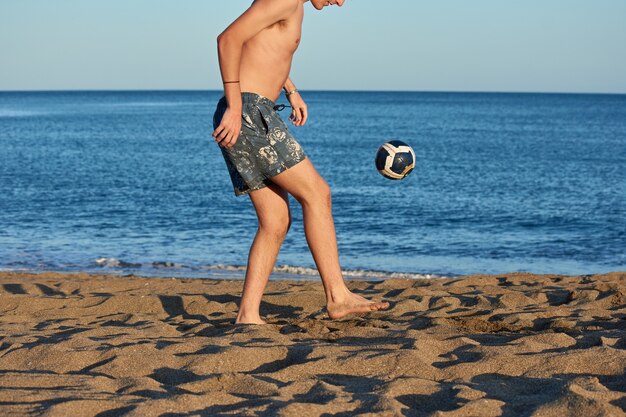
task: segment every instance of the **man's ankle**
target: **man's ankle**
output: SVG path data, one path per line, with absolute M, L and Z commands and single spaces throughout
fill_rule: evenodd
M 330 304 L 335 304 L 344 302 L 348 297 L 350 293 L 349 289 L 347 287 L 343 287 L 343 288 L 334 289 L 330 291 L 327 297 L 327 303 Z
M 237 320 L 243 320 L 241 319 L 250 320 L 260 320 L 261 318 L 259 312 L 251 312 L 239 310 L 237 317 Z

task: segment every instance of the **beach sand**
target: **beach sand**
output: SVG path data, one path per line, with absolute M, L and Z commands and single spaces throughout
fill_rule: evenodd
M 329 320 L 324 309 L 324 293 L 320 281 L 269 281 L 260 311 L 268 326 L 233 326 L 243 281 L 148 278 L 49 273 L 36 274 L 0 273 L 0 414 L 4 416 L 40 415 L 49 416 L 325 416 L 623 416 L 626 406 L 626 273 L 574 277 L 519 274 L 424 280 L 346 281 L 352 290 L 368 298 L 389 300 L 392 309 L 336 321 Z

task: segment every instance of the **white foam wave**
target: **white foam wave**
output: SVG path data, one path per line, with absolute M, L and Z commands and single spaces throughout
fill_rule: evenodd
M 187 266 L 179 263 L 170 262 L 164 261 L 166 262 L 163 261 L 159 262 L 154 262 L 150 265 L 155 268 L 188 268 Z
M 142 266 L 141 264 L 127 262 L 114 258 L 109 258 L 103 257 L 95 260 L 96 265 L 101 267 L 120 268 L 138 268 Z
M 371 278 L 388 279 L 392 278 L 403 279 L 423 279 L 446 278 L 443 276 L 432 274 L 407 273 L 403 272 L 380 271 L 361 269 L 342 269 L 343 276 L 357 278 Z M 291 265 L 278 265 L 274 267 L 273 272 L 282 274 L 315 276 L 319 275 L 318 269 Z M 245 272 L 247 266 L 236 265 L 215 264 L 206 266 L 203 268 L 209 270 L 230 271 L 240 271 Z
M 12 118 L 25 117 L 34 116 L 40 114 L 40 113 L 29 111 L 18 110 L 6 109 L 0 109 L 0 118 Z
M 143 264 L 128 262 L 115 258 L 102 257 L 95 260 L 96 265 L 100 267 L 111 268 L 145 268 L 147 273 L 152 269 L 168 269 L 174 271 L 198 271 L 198 270 L 210 272 L 231 272 L 245 273 L 247 267 L 244 265 L 220 264 L 211 264 L 200 266 L 190 266 L 179 263 L 164 261 L 160 261 Z M 379 279 L 426 279 L 445 278 L 445 276 L 428 274 L 370 270 L 364 269 L 343 269 L 342 273 L 344 277 L 356 278 Z M 301 276 L 319 276 L 318 270 L 314 268 L 292 265 L 278 265 L 273 268 L 273 273 L 284 275 Z

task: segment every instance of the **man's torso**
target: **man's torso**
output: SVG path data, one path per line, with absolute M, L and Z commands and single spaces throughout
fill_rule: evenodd
M 293 56 L 300 42 L 301 33 L 304 10 L 302 2 L 298 2 L 299 4 L 295 12 L 291 16 L 264 29 L 244 44 L 241 57 L 240 72 L 241 91 L 253 92 L 270 99 L 276 101 L 284 84 L 289 76 Z

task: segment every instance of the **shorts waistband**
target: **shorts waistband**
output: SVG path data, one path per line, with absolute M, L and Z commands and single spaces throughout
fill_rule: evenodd
M 251 92 L 241 92 L 242 99 L 242 103 L 264 104 L 274 109 L 275 103 L 267 98 Z M 225 96 L 220 99 L 220 103 L 227 104 Z

